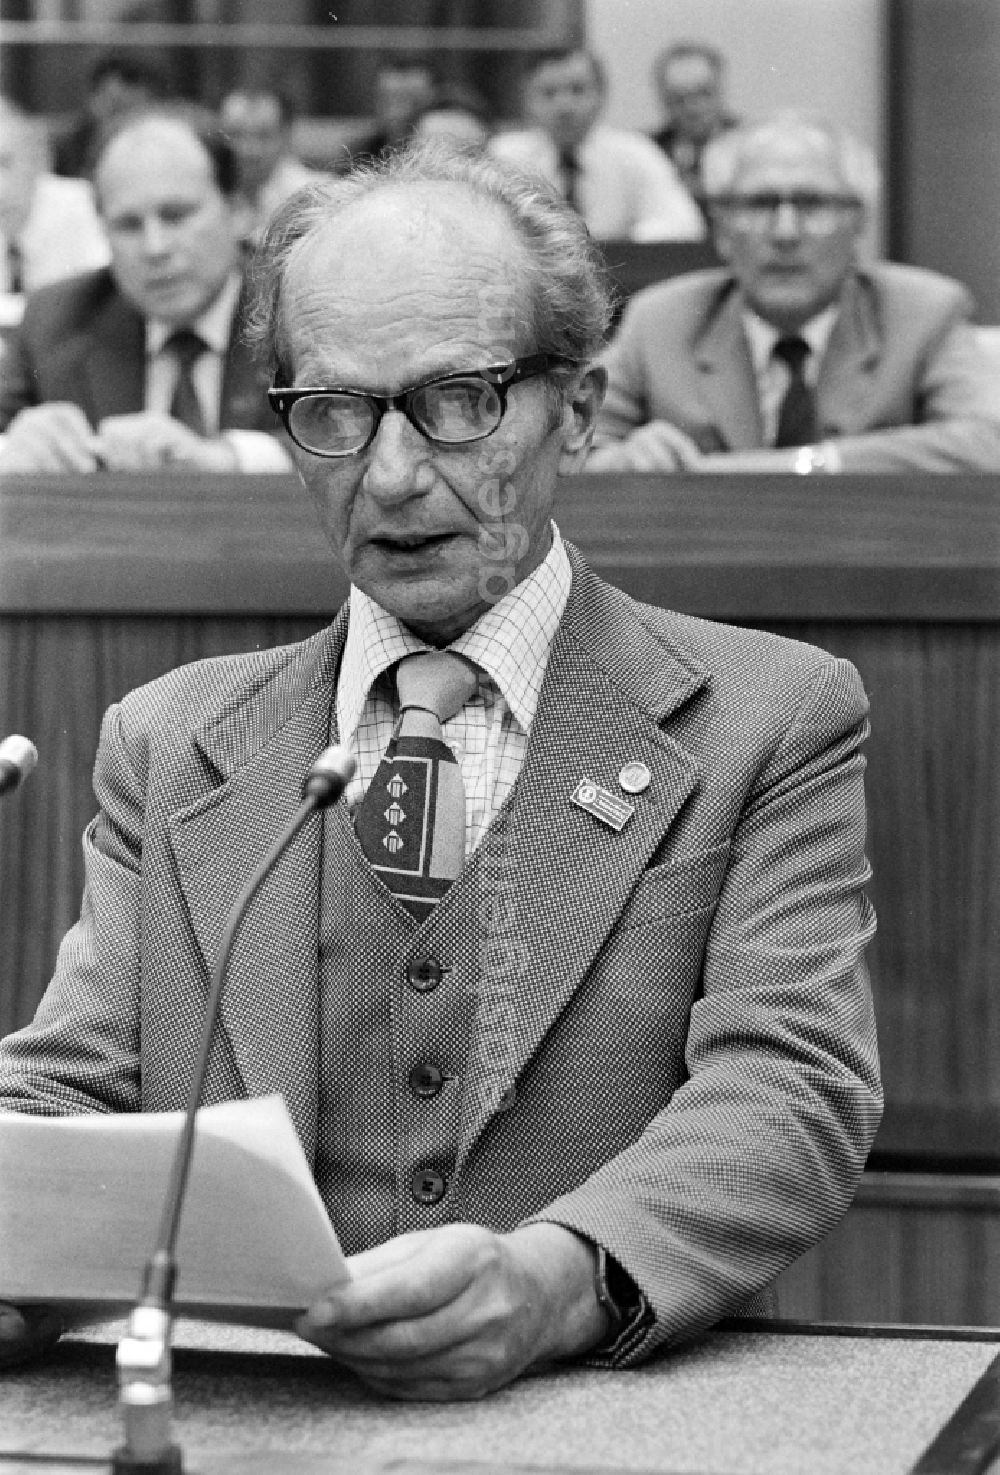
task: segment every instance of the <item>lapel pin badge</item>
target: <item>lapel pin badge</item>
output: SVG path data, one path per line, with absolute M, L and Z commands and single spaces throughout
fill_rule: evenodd
M 649 768 L 643 761 L 630 761 L 623 766 L 619 773 L 619 785 L 627 794 L 638 794 L 643 792 L 649 787 L 651 780 L 651 773 Z
M 570 797 L 571 803 L 584 810 L 604 825 L 620 833 L 635 813 L 634 806 L 597 784 L 587 779 L 581 779 Z

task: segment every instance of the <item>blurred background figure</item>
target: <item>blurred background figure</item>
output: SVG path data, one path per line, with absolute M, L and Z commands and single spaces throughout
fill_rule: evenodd
M 50 171 L 50 155 L 45 126 L 0 94 L 0 293 L 19 295 L 59 279 L 104 265 L 109 257 L 108 243 L 94 204 L 91 187 L 83 180 L 59 178 Z
M 272 211 L 299 187 L 321 176 L 298 158 L 292 143 L 296 109 L 289 93 L 276 84 L 250 82 L 227 93 L 219 107 L 220 124 L 236 155 L 238 187 L 246 212 L 243 234 L 248 240 L 257 238 Z
M 572 48 L 538 53 L 529 61 L 525 89 L 525 109 L 532 127 L 500 134 L 491 141 L 490 150 L 498 157 L 545 178 L 579 211 L 596 240 L 692 240 L 704 236 L 704 223 L 695 202 L 662 152 L 641 133 L 609 127 L 598 121 L 606 103 L 606 76 L 600 59 L 585 49 Z
M 384 150 L 404 143 L 411 135 L 414 121 L 418 114 L 429 107 L 434 97 L 437 81 L 434 69 L 426 57 L 401 52 L 387 54 L 380 60 L 376 74 L 373 99 L 374 124 L 371 130 L 354 141 L 350 148 L 350 164 L 378 155 Z
M 412 128 L 413 137 L 420 139 L 443 139 L 452 145 L 477 152 L 485 149 L 491 137 L 492 127 L 489 109 L 485 99 L 473 89 L 455 84 L 444 84 L 436 89 L 428 105 L 414 117 Z
M 129 53 L 111 53 L 99 57 L 89 72 L 86 95 L 81 113 L 66 132 L 56 139 L 54 145 L 54 171 L 58 174 L 73 177 L 89 176 L 94 151 L 99 135 L 116 117 L 141 106 L 169 98 L 174 92 L 167 66 L 151 58 Z
M 95 197 L 110 243 L 110 267 L 52 284 L 27 296 L 23 319 L 8 340 L 0 365 L 0 468 L 5 472 L 87 472 L 99 470 L 191 469 L 205 471 L 275 471 L 290 466 L 266 399 L 267 372 L 256 364 L 242 337 L 243 263 L 234 156 L 213 115 L 177 102 L 117 118 L 98 146 L 94 172 Z
M 727 109 L 724 92 L 726 64 L 721 52 L 710 44 L 697 41 L 680 41 L 665 48 L 656 59 L 653 71 L 654 84 L 663 110 L 664 125 L 651 136 L 671 161 L 688 190 L 705 211 L 705 194 L 701 171 L 702 153 L 707 143 L 739 120 Z
M 1000 467 L 1000 391 L 996 371 L 971 320 L 973 301 L 963 284 L 933 271 L 884 261 L 866 262 L 859 246 L 878 192 L 879 172 L 870 150 L 850 134 L 810 116 L 786 112 L 725 131 L 707 147 L 702 164 L 722 269 L 683 274 L 636 294 L 603 358 L 610 380 L 587 470 L 789 472 L 999 471 Z

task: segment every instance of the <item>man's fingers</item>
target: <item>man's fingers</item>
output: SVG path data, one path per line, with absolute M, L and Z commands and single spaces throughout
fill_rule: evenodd
M 493 1234 L 470 1226 L 451 1226 L 447 1229 L 407 1236 L 350 1259 L 351 1279 L 316 1302 L 302 1319 L 309 1340 L 315 1332 L 345 1332 L 393 1321 L 405 1321 L 428 1315 L 458 1298 L 476 1278 L 488 1270 L 491 1260 L 499 1255 Z

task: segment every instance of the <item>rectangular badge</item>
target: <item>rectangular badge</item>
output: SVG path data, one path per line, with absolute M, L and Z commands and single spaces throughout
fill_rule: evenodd
M 602 823 L 619 833 L 634 815 L 635 809 L 632 804 L 589 780 L 581 779 L 571 796 L 571 802 L 587 812 Z

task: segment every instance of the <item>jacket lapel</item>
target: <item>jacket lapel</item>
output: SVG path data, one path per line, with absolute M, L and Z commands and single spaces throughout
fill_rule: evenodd
M 222 781 L 185 810 L 171 817 L 170 830 L 182 890 L 207 968 L 214 964 L 228 917 L 253 870 L 297 809 L 304 768 L 329 742 L 333 692 L 346 629 L 346 611 L 313 644 L 309 660 L 291 681 L 280 675 L 196 735 L 196 743 L 217 770 Z M 281 1091 L 309 1156 L 316 1142 L 318 1018 L 318 903 L 322 824 L 315 817 L 307 822 L 251 903 L 232 950 L 221 1009 L 222 1021 L 249 1096 Z
M 95 427 L 106 416 L 141 412 L 145 401 L 145 339 L 142 318 L 113 290 L 101 308 L 82 343 L 81 366 L 87 412 Z
M 874 294 L 865 275 L 859 272 L 848 283 L 820 368 L 818 383 L 818 396 L 821 407 L 824 433 L 834 435 L 853 434 L 870 426 L 871 376 L 877 367 L 881 351 L 881 334 L 877 317 Z
M 693 349 L 695 360 L 701 373 L 704 397 L 711 410 L 725 449 L 735 450 L 761 446 L 763 442 L 763 428 L 752 361 L 743 326 L 738 295 L 730 285 L 720 299 L 717 310 L 708 318 L 705 330 Z
M 490 1085 L 469 1094 L 460 1134 L 460 1162 L 582 980 L 636 884 L 699 776 L 695 762 L 661 726 L 671 713 L 706 683 L 707 674 L 670 652 L 645 629 L 622 594 L 597 580 L 575 556 L 573 589 L 550 658 L 522 772 L 514 794 L 502 875 L 494 890 L 502 892 L 502 905 L 493 912 L 504 935 L 493 928 L 485 950 L 483 996 L 493 1008 L 504 990 L 511 990 L 510 1008 L 503 1013 L 516 1023 L 501 1064 L 492 1058 L 488 1029 L 474 1033 L 468 1079 Z M 620 833 L 572 803 L 571 797 L 581 779 L 588 779 L 634 806 L 634 813 Z M 645 763 L 652 777 L 648 788 L 635 796 L 623 792 L 618 779 L 623 765 Z M 572 919 L 570 944 L 565 926 L 553 926 L 553 919 Z

